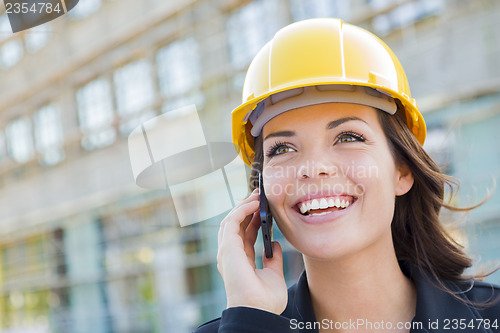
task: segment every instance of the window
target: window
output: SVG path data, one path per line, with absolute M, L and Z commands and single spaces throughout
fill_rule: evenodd
M 158 296 L 161 292 L 157 289 L 158 281 L 152 273 L 148 273 L 140 275 L 122 275 L 118 278 L 110 279 L 106 286 L 107 292 L 108 302 L 107 306 L 109 307 L 114 328 L 116 332 L 158 332 L 157 325 L 154 324 L 159 320 L 158 316 L 161 312 L 156 309 L 159 303 Z M 182 330 L 169 330 L 170 324 L 165 331 L 179 332 Z M 173 288 L 178 288 L 178 286 L 173 286 Z
M 227 22 L 227 26 L 230 62 L 236 69 L 242 69 L 247 66 L 260 49 L 264 46 L 285 23 L 283 17 L 279 14 L 284 11 L 280 9 L 276 0 L 257 0 L 242 8 L 231 15 Z
M 345 20 L 349 19 L 349 2 L 341 0 L 317 0 L 313 2 L 309 0 L 290 0 L 293 20 L 296 21 L 312 18 L 319 17 L 335 17 L 340 18 Z
M 78 114 L 81 130 L 84 135 L 82 142 L 82 147 L 89 150 L 91 149 L 104 147 L 113 143 L 116 137 L 115 129 L 112 127 L 114 117 L 111 90 L 109 82 L 104 78 L 98 78 L 78 90 L 76 95 L 77 100 Z
M 212 267 L 209 264 L 201 266 L 189 267 L 186 268 L 186 277 L 187 291 L 189 295 L 195 295 L 205 293 L 212 289 L 212 277 L 214 276 Z
M 23 163 L 29 161 L 34 155 L 34 149 L 33 145 L 32 132 L 31 122 L 28 117 L 24 117 L 14 120 L 6 126 L 6 133 L 8 144 L 8 148 L 9 154 L 16 162 Z
M 372 22 L 373 28 L 378 35 L 387 35 L 393 28 L 390 18 L 390 16 L 386 14 L 382 14 L 384 15 L 379 15 L 374 18 Z
M 50 104 L 41 108 L 36 112 L 34 117 L 35 129 L 35 134 L 36 148 L 41 154 L 41 163 L 48 165 L 58 164 L 64 157 L 64 152 L 62 148 L 63 142 L 63 135 L 60 110 L 58 106 L 54 104 Z
M 397 28 L 403 28 L 412 24 L 428 16 L 436 14 L 444 10 L 444 5 L 443 0 L 415 0 L 398 6 L 388 13 L 379 15 L 374 18 L 372 24 L 376 33 L 380 35 L 385 35 Z M 398 2 L 395 0 L 370 0 L 370 6 L 375 10 L 382 10 Z
M 393 24 L 397 27 L 405 27 L 410 25 L 419 20 L 423 16 L 425 16 L 424 9 L 421 2 L 408 2 L 398 7 L 391 12 L 391 17 Z
M 101 0 L 82 0 L 77 3 L 77 5 L 71 10 L 70 10 L 68 14 L 70 18 L 75 19 L 79 19 L 84 18 L 91 15 L 99 9 L 101 5 Z
M 194 87 L 198 86 L 201 79 L 200 65 L 198 55 L 199 55 L 197 41 L 193 38 L 186 38 L 186 39 L 174 42 L 160 50 L 157 55 L 158 71 L 160 90 L 165 97 L 171 97 L 189 92 Z
M 25 43 L 27 51 L 31 53 L 35 53 L 48 43 L 50 39 L 52 32 L 52 27 L 49 21 L 45 24 L 38 26 L 36 26 L 28 30 L 25 35 Z
M 196 104 L 198 108 L 202 107 L 204 100 L 200 87 L 202 79 L 201 76 L 201 66 L 199 56 L 198 43 L 193 37 L 187 38 L 174 42 L 159 50 L 156 57 L 158 73 L 159 87 L 162 94 L 167 100 L 162 109 L 163 112 L 171 110 L 191 104 Z
M 204 98 L 203 94 L 200 90 L 196 90 L 187 96 L 181 96 L 176 98 L 170 99 L 165 102 L 162 107 L 162 113 L 165 113 L 171 111 L 190 105 L 195 104 L 197 111 L 201 109 L 204 103 Z
M 141 60 L 127 65 L 117 70 L 114 75 L 114 84 L 116 92 L 116 98 L 118 113 L 123 119 L 120 128 L 121 135 L 127 135 L 137 126 L 143 121 L 154 117 L 155 113 L 150 110 L 144 110 L 154 102 L 154 90 L 152 78 L 152 73 L 150 64 L 146 60 Z M 131 115 L 140 113 L 146 111 L 140 116 L 131 117 Z
M 370 0 L 369 2 L 371 7 L 375 10 L 382 10 L 397 2 L 397 0 Z
M 4 44 L 0 50 L 0 65 L 3 69 L 7 69 L 12 67 L 18 63 L 22 58 L 24 54 L 23 43 L 18 39 L 12 39 Z

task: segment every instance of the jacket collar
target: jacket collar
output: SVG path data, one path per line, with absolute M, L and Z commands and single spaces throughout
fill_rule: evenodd
M 449 321 L 449 331 L 459 331 L 463 333 L 469 332 L 469 327 L 462 329 L 452 329 L 452 319 L 458 319 L 458 324 L 463 319 L 464 323 L 468 324 L 472 321 L 476 326 L 470 332 L 479 333 L 487 333 L 492 331 L 482 328 L 478 329 L 476 319 L 481 319 L 481 316 L 476 309 L 465 304 L 439 288 L 439 283 L 424 272 L 421 272 L 417 266 L 405 261 L 400 261 L 399 263 L 403 273 L 413 281 L 417 289 L 417 298 L 416 313 L 412 323 L 422 323 L 422 329 L 412 329 L 410 333 L 423 332 L 431 332 L 446 331 L 444 326 L 447 318 Z M 287 307 L 283 313 L 284 316 L 295 319 L 302 322 L 316 322 L 316 318 L 313 309 L 305 270 L 301 275 L 297 283 L 289 289 L 289 299 Z M 457 293 L 457 296 L 464 300 L 469 301 L 465 293 L 471 289 L 471 285 L 461 288 L 455 283 L 445 281 L 443 284 L 452 291 Z M 316 330 L 303 330 L 300 332 L 319 332 Z
M 476 309 L 466 304 L 452 295 L 442 290 L 444 286 L 455 293 L 457 297 L 465 301 L 470 301 L 466 293 L 472 289 L 474 282 L 472 281 L 466 285 L 459 285 L 450 281 L 441 280 L 441 287 L 439 281 L 432 277 L 429 273 L 421 271 L 417 266 L 408 262 L 400 262 L 400 266 L 404 274 L 410 278 L 414 283 L 417 289 L 417 300 L 416 313 L 413 322 L 417 322 L 422 323 L 422 329 L 418 330 L 413 330 L 410 332 L 426 332 L 445 331 L 445 326 L 448 322 L 448 331 L 471 332 L 482 333 L 492 332 L 481 327 L 479 329 L 477 320 L 482 318 Z M 472 321 L 474 325 L 474 329 L 467 327 L 453 327 L 461 323 L 468 324 Z

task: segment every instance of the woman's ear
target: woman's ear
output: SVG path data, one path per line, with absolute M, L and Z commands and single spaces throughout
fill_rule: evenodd
M 397 167 L 397 170 L 396 175 L 397 177 L 396 181 L 395 192 L 396 196 L 400 196 L 405 194 L 410 190 L 413 185 L 414 181 L 413 175 L 409 167 L 405 164 L 401 164 L 401 165 Z

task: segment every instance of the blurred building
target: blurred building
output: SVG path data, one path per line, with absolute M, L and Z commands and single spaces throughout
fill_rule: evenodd
M 482 200 L 498 176 L 500 149 L 495 136 L 500 120 L 500 3 L 493 0 L 353 0 L 174 0 L 81 0 L 77 7 L 66 16 L 30 30 L 12 35 L 5 13 L 0 18 L 0 332 L 189 332 L 203 321 L 219 316 L 225 305 L 224 289 L 215 265 L 218 226 L 221 216 L 181 229 L 168 189 L 144 191 L 134 184 L 127 148 L 127 135 L 141 122 L 193 102 L 197 107 L 208 140 L 230 142 L 230 111 L 239 103 L 245 70 L 258 49 L 282 27 L 294 21 L 312 17 L 334 16 L 365 27 L 382 37 L 395 51 L 407 72 L 413 92 L 425 115 L 429 130 L 426 148 L 446 171 L 461 181 L 461 190 L 453 202 L 458 205 L 473 205 Z M 453 233 L 482 264 L 499 259 L 500 198 L 494 194 L 489 201 L 466 217 L 466 225 L 449 225 Z M 300 256 L 282 239 L 286 251 L 285 272 L 290 284 L 302 271 Z M 499 274 L 490 277 L 491 281 L 500 283 Z

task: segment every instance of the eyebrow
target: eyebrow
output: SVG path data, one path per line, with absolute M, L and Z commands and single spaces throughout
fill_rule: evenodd
M 358 117 L 345 117 L 329 122 L 326 128 L 327 130 L 332 129 L 348 121 L 352 121 L 356 120 L 361 121 L 367 124 L 364 120 Z M 268 139 L 268 138 L 277 137 L 290 137 L 295 136 L 295 132 L 291 131 L 281 131 L 273 133 L 272 133 L 268 135 L 264 138 L 264 141 Z
M 332 129 L 348 121 L 351 121 L 356 120 L 364 122 L 366 124 L 368 124 L 364 120 L 358 117 L 344 117 L 330 122 L 327 126 L 326 129 Z
M 268 139 L 268 138 L 275 137 L 290 137 L 295 136 L 295 132 L 291 131 L 281 131 L 273 133 L 272 133 L 268 135 L 264 138 L 264 141 Z

